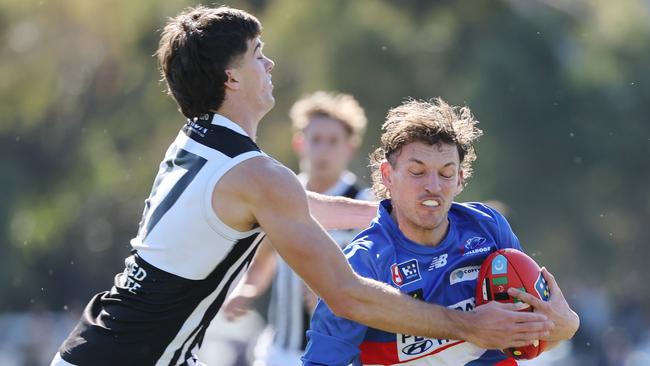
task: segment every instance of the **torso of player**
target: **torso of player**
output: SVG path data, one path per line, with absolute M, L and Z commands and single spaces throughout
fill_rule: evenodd
M 187 129 L 199 140 L 206 131 L 205 123 L 189 123 L 169 148 L 162 162 L 150 196 L 146 201 L 142 219 L 138 234 L 130 243 L 143 259 L 160 269 L 187 279 L 197 280 L 205 278 L 226 255 L 230 249 L 230 245 L 219 245 L 220 242 L 229 243 L 261 232 L 260 228 L 242 232 L 234 229 L 224 223 L 215 213 L 212 206 L 212 192 L 219 181 L 231 168 L 244 161 L 254 157 L 265 156 L 245 134 L 239 126 L 219 115 L 214 115 L 214 120 L 210 128 L 220 128 L 222 141 L 216 141 L 219 146 L 202 143 L 188 136 Z M 240 138 L 239 144 L 231 140 Z
M 404 293 L 421 300 L 442 305 L 460 311 L 471 311 L 475 306 L 475 296 L 476 282 L 481 263 L 492 252 L 502 247 L 487 217 L 484 224 L 475 221 L 463 213 L 472 209 L 455 205 L 450 212 L 450 228 L 442 242 L 437 247 L 426 247 L 410 241 L 398 230 L 392 220 L 387 227 L 386 220 L 372 230 L 362 232 L 346 251 L 348 257 L 353 256 L 355 250 L 365 250 L 364 241 L 373 241 L 372 247 L 368 248 L 371 255 L 376 259 L 376 279 L 392 285 Z M 365 365 L 463 365 L 474 360 L 473 365 L 492 365 L 498 362 L 509 362 L 504 364 L 512 364 L 500 353 L 489 352 L 470 343 L 448 339 L 431 339 L 405 334 L 395 334 L 369 328 L 361 345 L 361 363 Z

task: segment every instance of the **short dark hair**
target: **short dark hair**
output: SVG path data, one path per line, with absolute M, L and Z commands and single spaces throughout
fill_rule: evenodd
M 411 99 L 396 107 L 389 110 L 386 120 L 382 127 L 381 146 L 371 154 L 370 159 L 371 174 L 373 183 L 373 190 L 379 199 L 388 198 L 388 192 L 382 181 L 380 167 L 383 162 L 387 161 L 394 166 L 396 157 L 400 154 L 403 147 L 413 142 L 421 142 L 432 145 L 445 143 L 455 145 L 458 151 L 460 162 L 460 168 L 463 172 L 466 181 L 472 174 L 472 164 L 476 159 L 474 144 L 483 133 L 477 126 L 477 121 L 468 107 L 461 107 L 451 106 L 440 98 L 429 101 L 424 101 Z
M 225 83 L 228 79 L 225 71 L 236 59 L 247 51 L 247 42 L 261 34 L 261 24 L 254 16 L 244 11 L 224 6 L 216 8 L 199 6 L 187 8 L 176 17 L 170 18 L 163 30 L 158 49 L 156 53 L 163 78 L 166 83 L 168 94 L 174 98 L 178 105 L 182 114 L 189 118 L 197 117 L 220 108 L 225 98 Z

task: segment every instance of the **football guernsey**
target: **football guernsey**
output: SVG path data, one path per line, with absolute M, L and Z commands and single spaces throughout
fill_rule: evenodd
M 392 208 L 390 200 L 383 200 L 380 205 L 377 216 L 368 229 L 362 231 L 344 251 L 353 269 L 360 275 L 386 283 L 415 298 L 461 311 L 469 311 L 474 309 L 476 282 L 481 263 L 490 253 L 502 248 L 521 248 L 518 240 L 503 216 L 493 209 L 481 203 L 453 203 L 449 212 L 449 229 L 443 240 L 435 247 L 423 246 L 408 239 L 400 230 L 390 215 Z M 304 365 L 344 366 L 349 365 L 465 365 L 472 366 L 495 365 L 516 365 L 515 360 L 506 357 L 501 351 L 483 349 L 467 342 L 449 339 L 432 339 L 405 334 L 394 334 L 372 328 L 334 315 L 321 299 L 318 304 L 311 322 L 311 328 L 308 332 L 308 345 L 302 361 Z
M 54 365 L 187 365 L 198 365 L 195 352 L 201 344 L 207 327 L 218 311 L 237 276 L 246 269 L 264 235 L 260 228 L 244 232 L 237 231 L 222 222 L 212 209 L 212 193 L 216 184 L 231 168 L 248 159 L 265 155 L 237 124 L 217 114 L 210 114 L 187 122 L 167 151 L 145 206 L 138 234 L 131 242 L 133 248 L 132 255 L 126 258 L 124 271 L 116 275 L 112 289 L 96 295 L 86 307 L 80 321 L 60 348 Z

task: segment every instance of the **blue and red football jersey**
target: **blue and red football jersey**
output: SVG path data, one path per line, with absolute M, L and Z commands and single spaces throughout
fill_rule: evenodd
M 390 200 L 383 200 L 380 205 L 377 216 L 368 228 L 361 233 L 343 250 L 351 265 L 359 275 L 387 283 L 416 298 L 462 311 L 468 311 L 474 309 L 476 281 L 481 264 L 490 253 L 502 248 L 515 248 L 521 250 L 519 242 L 505 218 L 495 210 L 481 203 L 453 203 L 449 213 L 450 226 L 447 234 L 440 244 L 434 247 L 428 247 L 416 243 L 405 237 L 389 214 L 392 208 Z M 346 366 L 350 364 L 357 365 L 465 365 L 472 366 L 495 365 L 517 365 L 498 350 L 485 350 L 467 342 L 447 339 L 432 339 L 410 335 L 385 332 L 334 315 L 323 301 L 319 301 L 311 321 L 311 328 L 307 333 L 309 340 L 303 359 L 304 365 Z

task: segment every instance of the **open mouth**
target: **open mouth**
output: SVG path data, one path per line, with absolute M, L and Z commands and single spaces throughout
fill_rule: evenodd
M 430 207 L 434 208 L 440 206 L 440 203 L 436 200 L 428 199 L 430 200 L 426 200 L 422 201 L 422 205 L 427 206 L 425 207 Z

